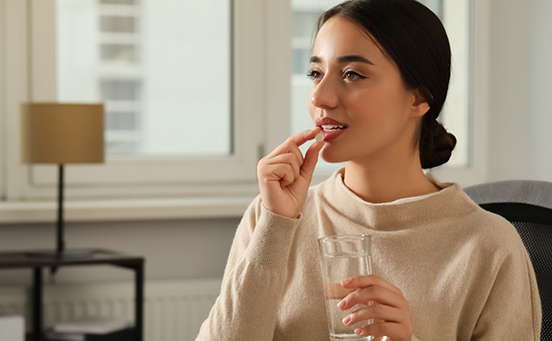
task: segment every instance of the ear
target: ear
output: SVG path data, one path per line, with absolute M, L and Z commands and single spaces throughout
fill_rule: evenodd
M 412 91 L 413 96 L 412 109 L 412 111 L 413 117 L 417 117 L 415 118 L 421 117 L 426 114 L 429 110 L 430 106 L 427 100 L 424 95 L 423 95 L 419 89 L 416 89 Z

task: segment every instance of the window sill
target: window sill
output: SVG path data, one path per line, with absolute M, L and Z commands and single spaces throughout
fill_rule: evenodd
M 233 197 L 204 198 L 144 199 L 68 201 L 64 203 L 64 220 L 71 222 L 98 221 L 145 220 L 188 219 L 213 218 L 237 218 L 242 216 L 254 197 L 250 196 L 235 196 Z M 37 202 L 0 202 L 0 223 L 40 223 L 57 221 L 57 202 Z

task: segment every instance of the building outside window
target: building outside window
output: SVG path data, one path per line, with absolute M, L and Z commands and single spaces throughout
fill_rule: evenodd
M 56 0 L 57 84 L 57 100 L 63 102 L 86 101 L 104 101 L 106 106 L 106 152 L 110 157 L 133 156 L 199 156 L 228 155 L 232 152 L 231 129 L 231 2 L 227 0 L 203 0 L 199 2 L 187 2 L 160 0 Z

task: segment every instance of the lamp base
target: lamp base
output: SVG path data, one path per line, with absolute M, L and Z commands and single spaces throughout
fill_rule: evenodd
M 40 250 L 29 252 L 28 251 L 27 256 L 31 257 L 40 258 L 66 259 L 73 259 L 86 258 L 90 257 L 94 255 L 94 251 L 90 249 L 71 249 L 67 250 L 60 251 L 54 250 Z

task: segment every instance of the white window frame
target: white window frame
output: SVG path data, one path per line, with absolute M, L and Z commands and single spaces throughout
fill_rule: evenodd
M 264 107 L 264 95 L 260 87 L 255 86 L 260 80 L 258 75 L 263 72 L 263 31 L 260 16 L 248 14 L 263 11 L 258 2 L 245 0 L 237 0 L 235 10 L 236 17 L 234 30 L 236 34 L 234 48 L 234 79 L 233 88 L 235 92 L 233 112 L 234 116 L 234 154 L 228 157 L 186 159 L 172 158 L 109 159 L 103 166 L 67 166 L 67 196 L 91 197 L 96 196 L 98 187 L 107 196 L 164 195 L 168 193 L 175 195 L 183 195 L 190 194 L 190 184 L 204 183 L 198 192 L 213 191 L 223 191 L 226 184 L 253 180 L 255 176 L 256 153 L 261 140 L 254 127 L 260 126 L 259 108 Z M 32 100 L 36 102 L 56 100 L 55 19 L 55 0 L 27 1 L 27 12 L 30 19 L 30 46 L 29 61 L 30 65 L 28 91 L 20 94 L 20 101 Z M 44 186 L 55 186 L 55 166 L 35 166 L 17 165 L 10 174 L 10 178 L 21 174 L 22 181 L 13 181 L 20 185 L 8 189 L 8 198 L 43 198 L 52 196 Z M 12 126 L 17 126 L 17 106 L 11 106 L 8 116 Z M 216 189 L 210 188 L 213 182 L 218 182 Z M 247 35 L 247 39 L 242 39 L 243 35 Z M 27 46 L 21 46 L 22 51 Z
M 5 108 L 6 99 L 7 95 L 6 82 L 1 80 L 6 79 L 6 71 L 5 67 L 6 63 L 6 50 L 5 52 L 6 43 L 5 24 L 0 25 L 0 200 L 5 200 L 6 174 L 6 164 L 7 160 L 6 156 L 7 152 L 6 142 L 8 133 L 6 121 Z M 5 13 L 5 3 L 0 0 L 0 19 L 4 23 Z
M 291 6 L 289 1 L 251 0 L 233 0 L 233 67 L 233 108 L 235 132 L 235 155 L 224 160 L 200 158 L 194 160 L 152 159 L 144 161 L 124 160 L 108 160 L 106 164 L 97 166 L 73 165 L 67 168 L 66 195 L 66 217 L 68 221 L 139 219 L 164 219 L 218 217 L 239 217 L 258 191 L 256 179 L 256 164 L 260 156 L 270 151 L 286 139 L 290 130 L 290 72 Z M 55 50 L 53 43 L 54 0 L 0 0 L 0 17 L 5 23 L 0 29 L 0 93 L 1 97 L 0 118 L 2 137 L 0 141 L 0 190 L 2 194 L 0 205 L 0 222 L 55 221 L 56 166 L 34 166 L 22 165 L 19 158 L 19 105 L 31 99 L 35 101 L 49 101 L 55 99 Z M 473 53 L 472 108 L 473 139 L 472 164 L 467 169 L 436 169 L 435 173 L 440 180 L 458 182 L 462 185 L 485 182 L 487 174 L 486 142 L 489 83 L 489 0 L 472 1 L 474 33 L 472 37 L 474 49 Z M 315 183 L 325 179 L 330 174 L 317 174 Z M 162 173 L 155 166 L 167 167 Z
M 470 18 L 471 26 L 470 41 L 471 49 L 470 58 L 469 95 L 470 101 L 469 105 L 470 135 L 469 147 L 470 161 L 468 167 L 448 167 L 446 165 L 430 170 L 440 182 L 456 182 L 465 187 L 488 181 L 488 148 L 490 100 L 490 47 L 490 21 L 491 15 L 490 0 L 470 0 Z
M 91 200 L 123 198 L 127 200 L 144 199 L 149 200 L 156 197 L 181 199 L 235 197 L 246 197 L 250 199 L 257 194 L 256 175 L 256 164 L 259 158 L 259 151 L 267 138 L 261 128 L 265 119 L 263 112 L 267 109 L 266 89 L 263 85 L 266 79 L 266 29 L 265 24 L 266 4 L 256 0 L 233 0 L 233 7 L 233 98 L 234 154 L 228 157 L 183 159 L 173 158 L 128 159 L 108 160 L 102 165 L 71 165 L 66 168 L 66 196 L 69 210 L 71 199 Z M 37 166 L 20 164 L 19 155 L 19 104 L 29 101 L 55 101 L 55 0 L 49 0 L 2 0 L 3 15 L 8 18 L 5 28 L 7 52 L 6 64 L 7 73 L 3 85 L 11 84 L 5 91 L 7 100 L 4 104 L 3 112 L 8 132 L 6 140 L 6 173 L 3 192 L 7 202 L 28 201 L 40 201 L 55 198 L 57 166 Z

